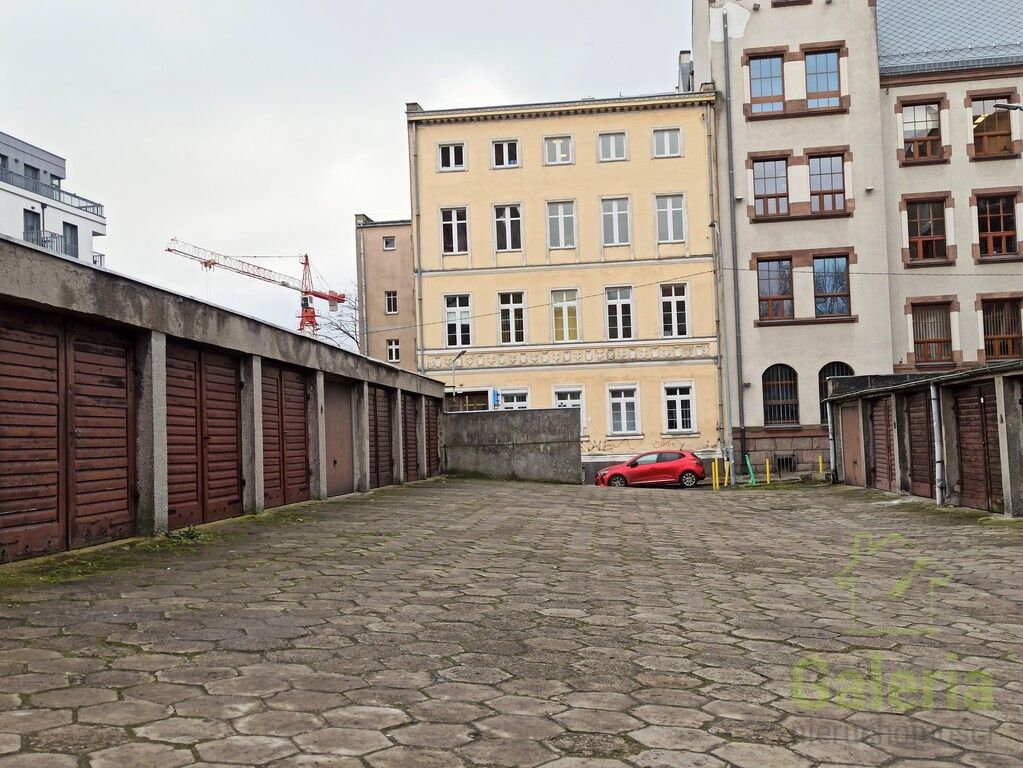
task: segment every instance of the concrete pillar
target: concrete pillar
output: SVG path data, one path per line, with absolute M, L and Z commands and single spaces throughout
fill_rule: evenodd
M 390 396 L 392 405 L 391 411 L 392 454 L 394 463 L 393 474 L 395 485 L 405 482 L 404 444 L 402 403 L 403 397 L 402 389 L 395 389 Z
M 326 444 L 324 373 L 318 369 L 309 376 L 308 383 L 310 393 L 307 403 L 307 415 L 309 450 L 310 494 L 313 499 L 327 499 Z
M 245 512 L 251 514 L 263 511 L 264 507 L 263 423 L 262 418 L 262 384 L 261 357 L 253 355 L 242 358 L 241 369 L 242 382 L 241 405 L 243 496 L 243 507 Z
M 958 506 L 960 502 L 960 480 L 958 454 L 959 427 L 955 412 L 953 390 L 946 387 L 940 387 L 940 401 L 943 436 L 943 456 L 945 476 L 945 503 L 951 506 Z
M 142 331 L 135 345 L 135 359 L 138 372 L 136 380 L 136 452 L 135 471 L 138 494 L 137 513 L 137 532 L 141 535 L 155 535 L 168 529 L 168 474 L 166 365 L 166 335 L 158 331 Z
M 368 381 L 357 381 L 352 388 L 352 445 L 354 489 L 358 492 L 367 492 L 370 488 L 369 411 L 368 407 L 369 389 Z
M 418 454 L 417 459 L 417 463 L 419 470 L 418 480 L 426 478 L 428 473 L 426 437 L 426 407 L 427 399 L 425 395 L 418 395 L 418 401 L 417 422 L 416 426 Z
M 1000 450 L 1001 473 L 1004 505 L 1004 514 L 1008 517 L 1023 517 L 1023 404 L 1020 399 L 1023 395 L 1023 379 L 999 376 L 994 379 L 996 393 Z

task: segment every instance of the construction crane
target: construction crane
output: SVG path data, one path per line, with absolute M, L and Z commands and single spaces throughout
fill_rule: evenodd
M 308 253 L 297 256 L 303 268 L 301 279 L 273 271 L 238 258 L 218 253 L 180 240 L 172 237 L 165 251 L 177 254 L 200 263 L 207 271 L 217 267 L 297 291 L 301 294 L 299 320 L 299 332 L 316 334 L 320 330 L 313 298 L 327 300 L 330 312 L 337 312 L 339 304 L 346 301 L 345 294 L 329 290 L 319 290 L 314 287 L 312 276 L 312 270 Z M 249 256 L 248 258 L 283 258 L 276 256 Z

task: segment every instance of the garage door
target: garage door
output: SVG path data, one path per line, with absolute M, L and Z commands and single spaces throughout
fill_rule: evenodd
M 866 486 L 864 471 L 861 461 L 861 428 L 859 407 L 855 405 L 843 405 L 840 411 L 840 416 L 844 477 L 844 483 L 861 486 Z
M 427 473 L 430 477 L 440 474 L 439 427 L 439 401 L 433 398 L 426 398 L 425 424 L 426 453 L 427 465 Z
M 934 437 L 929 394 L 926 390 L 907 394 L 905 401 L 905 417 L 909 433 L 909 458 L 910 492 L 916 496 L 933 497 L 935 490 L 934 467 Z
M 353 450 L 352 429 L 352 386 L 346 383 L 331 381 L 324 381 L 324 406 L 326 457 L 327 465 L 326 470 L 327 490 L 329 497 L 354 492 Z
M 872 486 L 882 490 L 891 491 L 895 490 L 893 445 L 891 423 L 891 408 L 890 399 L 886 397 L 870 401 L 870 419 L 872 443 Z
M 310 499 L 310 487 L 308 445 L 306 375 L 302 372 L 264 363 L 262 369 L 262 396 L 264 483 L 264 504 L 268 508 Z
M 0 310 L 0 548 L 0 561 L 5 562 L 131 536 L 135 528 L 134 479 L 134 409 L 131 341 L 122 335 L 74 322 L 9 308 Z
M 406 481 L 417 480 L 420 474 L 419 461 L 418 421 L 419 411 L 418 405 L 419 395 L 402 394 L 402 424 L 404 476 Z
M 70 468 L 69 479 L 71 495 L 69 547 L 76 548 L 134 535 L 134 486 L 132 472 L 134 462 L 133 393 L 131 342 L 110 333 L 75 328 L 69 341 L 70 407 Z
M 376 488 L 393 484 L 393 466 L 390 397 L 387 389 L 370 384 L 368 401 L 370 438 L 370 488 Z
M 240 375 L 238 358 L 181 344 L 168 344 L 167 353 L 168 521 L 172 529 L 240 515 L 242 511 L 241 424 L 240 415 Z
M 960 505 L 989 510 L 1002 509 L 1002 493 L 1000 456 L 995 389 L 992 381 L 980 384 L 957 389 L 954 394 L 954 407 L 957 421 L 960 483 Z

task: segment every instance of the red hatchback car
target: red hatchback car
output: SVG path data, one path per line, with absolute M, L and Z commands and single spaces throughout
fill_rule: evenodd
M 692 488 L 705 478 L 705 471 L 701 462 L 693 453 L 685 451 L 655 451 L 639 454 L 626 462 L 600 470 L 597 474 L 595 484 L 599 486 L 622 487 L 632 485 L 668 485 L 678 484 L 685 488 Z

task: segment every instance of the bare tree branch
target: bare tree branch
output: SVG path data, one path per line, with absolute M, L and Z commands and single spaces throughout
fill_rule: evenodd
M 350 283 L 346 292 L 346 301 L 338 305 L 338 311 L 319 315 L 320 325 L 319 336 L 351 351 L 359 351 L 360 334 L 359 329 L 359 307 L 360 301 L 355 283 Z

